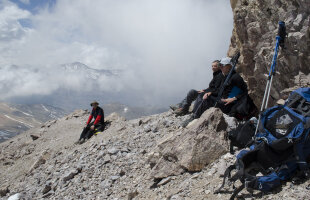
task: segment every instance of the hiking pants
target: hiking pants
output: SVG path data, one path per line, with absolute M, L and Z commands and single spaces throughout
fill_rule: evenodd
M 188 111 L 190 106 L 191 106 L 191 103 L 196 100 L 199 94 L 198 91 L 197 91 L 193 89 L 191 90 L 187 93 L 187 95 L 183 101 L 181 102 L 181 106 L 180 106 L 183 110 Z
M 95 126 L 95 128 L 96 129 L 92 130 L 90 128 L 93 124 L 94 123 L 91 123 L 87 125 L 83 130 L 80 136 L 80 140 L 83 139 L 88 139 L 92 137 L 96 131 L 100 131 L 104 130 L 104 124 L 99 123 L 93 126 Z
M 210 96 L 205 100 L 202 99 L 200 104 L 195 106 L 197 106 L 196 110 L 194 107 L 195 112 L 193 112 L 193 115 L 195 119 L 200 117 L 205 111 L 211 107 L 214 107 L 215 103 L 216 103 L 217 97 L 213 96 Z M 230 109 L 234 106 L 235 102 L 233 102 L 227 105 L 224 103 L 220 101 L 217 105 L 218 109 L 219 107 L 223 113 L 227 114 L 232 110 Z

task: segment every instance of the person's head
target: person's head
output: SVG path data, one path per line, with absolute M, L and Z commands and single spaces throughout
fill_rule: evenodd
M 93 101 L 90 105 L 94 108 L 97 108 L 99 104 L 97 101 Z
M 232 68 L 231 59 L 232 58 L 227 57 L 226 58 L 222 58 L 220 62 L 221 68 L 222 73 L 225 75 L 227 75 L 231 69 Z
M 216 60 L 212 62 L 212 71 L 215 72 L 220 70 L 220 61 L 218 60 Z

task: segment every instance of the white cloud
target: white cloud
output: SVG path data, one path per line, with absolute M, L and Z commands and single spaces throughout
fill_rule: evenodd
M 30 17 L 31 14 L 27 11 L 19 9 L 16 5 L 3 2 L 0 6 L 1 11 L 0 14 L 0 41 L 8 42 L 15 39 L 20 39 L 24 36 L 27 31 L 27 29 L 23 28 L 20 24 L 18 20 Z
M 226 56 L 232 30 L 232 15 L 229 1 L 223 0 L 218 1 L 204 0 L 122 0 L 118 1 L 112 0 L 77 0 L 73 2 L 68 0 L 57 1 L 53 9 L 42 10 L 37 15 L 32 15 L 28 12 L 19 9 L 14 5 L 7 5 L 1 8 L 0 22 L 7 25 L 0 25 L 0 29 L 7 29 L 6 39 L 1 41 L 0 54 L 0 66 L 12 64 L 46 67 L 56 66 L 63 63 L 79 61 L 98 69 L 123 69 L 126 73 L 118 80 L 103 79 L 99 81 L 103 82 L 102 90 L 113 89 L 117 91 L 128 90 L 136 91 L 134 96 L 140 95 L 143 102 L 158 104 L 165 104 L 169 101 L 182 98 L 188 89 L 195 88 L 199 89 L 207 87 L 212 75 L 210 68 L 211 61 Z M 32 29 L 22 27 L 17 21 L 22 18 L 29 18 L 33 25 Z M 57 87 L 52 84 L 51 90 L 48 84 L 43 85 L 47 91 L 51 91 Z M 68 83 L 62 83 L 59 87 L 73 87 Z M 11 30 L 15 34 L 8 34 Z M 77 80 L 75 86 L 79 86 Z M 16 86 L 17 94 L 19 89 Z M 26 80 L 31 82 L 31 78 Z

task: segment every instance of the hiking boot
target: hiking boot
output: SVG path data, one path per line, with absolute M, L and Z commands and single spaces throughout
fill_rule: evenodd
M 170 105 L 170 108 L 174 111 L 179 108 L 180 108 L 180 104 L 181 105 L 179 102 L 178 104 L 172 105 Z
M 187 114 L 188 112 L 188 111 L 182 108 L 179 108 L 175 110 L 174 113 L 176 116 L 182 116 Z
M 184 121 L 181 125 L 184 129 L 190 122 L 191 122 L 195 119 L 193 115 L 191 117 Z
M 79 144 L 82 144 L 86 141 L 83 137 L 80 141 L 79 139 Z

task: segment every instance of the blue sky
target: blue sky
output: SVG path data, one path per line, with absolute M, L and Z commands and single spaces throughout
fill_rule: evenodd
M 32 14 L 36 14 L 37 13 L 42 9 L 52 9 L 56 2 L 56 0 L 9 0 L 12 2 L 16 4 L 19 8 L 30 11 Z

